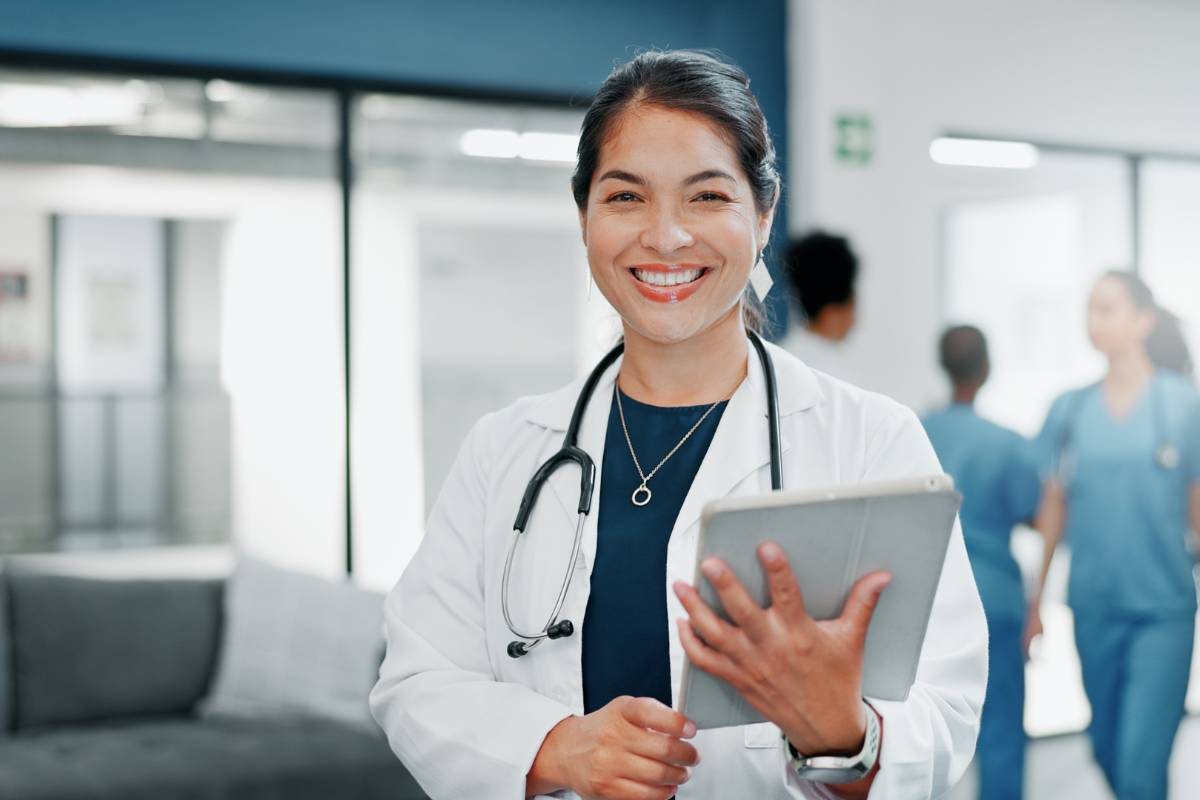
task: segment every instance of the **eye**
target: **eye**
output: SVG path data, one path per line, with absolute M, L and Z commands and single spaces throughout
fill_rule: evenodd
M 728 198 L 720 193 L 713 191 L 704 191 L 697 195 L 695 199 L 702 202 L 727 202 Z
M 606 202 L 615 203 L 624 203 L 636 201 L 638 198 L 634 193 L 627 191 L 621 191 L 623 192 L 618 192 L 608 197 Z

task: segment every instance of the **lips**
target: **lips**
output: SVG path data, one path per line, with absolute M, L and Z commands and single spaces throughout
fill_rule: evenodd
M 631 267 L 628 271 L 638 291 L 647 299 L 658 302 L 671 303 L 681 302 L 696 292 L 713 269 L 700 264 L 645 264 Z

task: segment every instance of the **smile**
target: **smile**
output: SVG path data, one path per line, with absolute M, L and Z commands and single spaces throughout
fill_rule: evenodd
M 666 272 L 655 270 L 633 268 L 632 272 L 637 280 L 650 285 L 668 287 L 691 283 L 700 278 L 705 272 L 706 268 L 684 269 Z
M 657 302 L 672 303 L 680 302 L 696 292 L 713 268 L 697 265 L 666 265 L 654 264 L 644 266 L 632 267 L 628 269 L 635 287 L 644 298 Z

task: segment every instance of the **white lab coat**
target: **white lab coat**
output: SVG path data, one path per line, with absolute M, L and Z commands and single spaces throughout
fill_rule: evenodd
M 548 731 L 566 716 L 583 713 L 580 625 L 584 619 L 594 552 L 604 443 L 618 361 L 599 382 L 581 426 L 579 443 L 597 462 L 597 487 L 564 616 L 577 624 L 574 636 L 545 643 L 520 660 L 505 654 L 512 637 L 501 614 L 501 573 L 520 499 L 534 470 L 559 448 L 583 379 L 549 394 L 524 398 L 481 419 L 471 430 L 431 512 L 422 545 L 386 601 L 387 654 L 370 697 L 371 710 L 396 753 L 432 798 L 523 798 L 527 771 Z M 881 765 L 870 795 L 878 800 L 940 797 L 961 777 L 973 755 L 987 675 L 987 625 L 957 524 L 937 591 L 915 684 L 906 702 L 871 701 L 884 720 Z M 921 475 L 939 471 L 938 461 L 915 415 L 900 404 L 815 371 L 778 347 L 769 344 L 777 374 L 785 488 L 814 487 Z M 674 580 L 693 580 L 701 506 L 714 498 L 768 492 L 770 487 L 765 384 L 758 359 L 747 342 L 748 375 L 729 402 L 671 532 L 664 587 L 669 620 L 686 615 L 670 587 Z M 825 798 L 824 787 L 798 780 L 788 768 L 777 726 L 766 724 L 701 731 L 693 741 L 703 757 L 678 798 Z M 568 466 L 557 471 L 539 498 L 514 567 L 509 600 L 517 627 L 540 630 L 558 593 L 577 520 L 579 471 Z M 678 696 L 684 654 L 672 621 L 669 628 L 673 695 Z

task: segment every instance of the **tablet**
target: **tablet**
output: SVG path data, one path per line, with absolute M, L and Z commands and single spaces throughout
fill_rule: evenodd
M 946 474 L 918 478 L 816 490 L 779 491 L 763 495 L 719 499 L 706 505 L 702 514 L 694 585 L 703 599 L 724 619 L 729 620 L 714 590 L 699 570 L 699 562 L 710 555 L 722 558 L 761 607 L 769 605 L 769 592 L 756 551 L 767 540 L 779 543 L 797 577 L 808 613 L 818 620 L 838 617 L 854 582 L 871 571 L 886 570 L 893 576 L 873 615 L 865 645 L 862 696 L 884 700 L 905 700 L 914 681 L 929 617 L 961 497 Z M 685 657 L 678 708 L 701 729 L 758 723 L 766 720 L 729 684 L 695 667 Z

